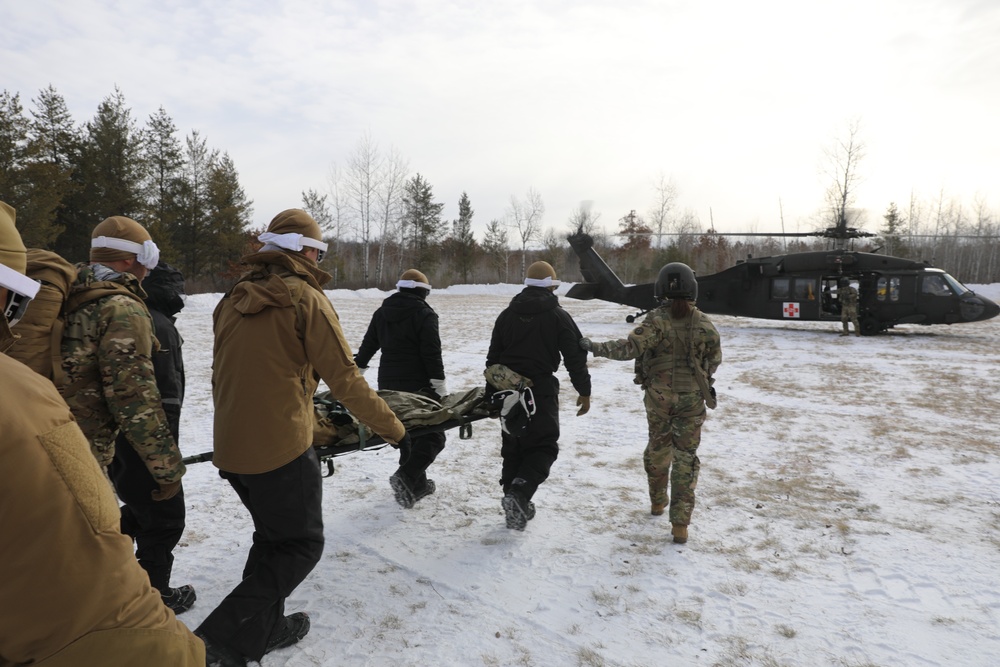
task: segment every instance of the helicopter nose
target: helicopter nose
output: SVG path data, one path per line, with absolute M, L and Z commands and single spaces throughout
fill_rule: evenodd
M 960 306 L 961 314 L 966 321 L 984 321 L 1000 315 L 1000 306 L 989 299 L 978 295 L 975 295 L 963 300 Z

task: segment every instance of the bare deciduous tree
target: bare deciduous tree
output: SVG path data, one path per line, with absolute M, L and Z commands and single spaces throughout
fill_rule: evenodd
M 856 191 L 862 180 L 859 171 L 859 163 L 865 156 L 865 145 L 860 136 L 860 119 L 853 119 L 848 124 L 845 137 L 836 139 L 833 146 L 825 151 L 825 173 L 832 180 L 826 192 L 829 220 L 834 227 L 848 228 L 850 210 L 856 200 Z M 838 239 L 838 245 L 843 244 L 847 239 Z
M 365 133 L 347 159 L 347 172 L 345 176 L 345 190 L 347 206 L 351 211 L 358 239 L 361 245 L 361 273 L 364 287 L 369 287 L 370 271 L 370 256 L 373 219 L 377 212 L 378 194 L 381 184 L 383 159 L 376 144 L 372 140 L 370 134 Z
M 510 206 L 506 212 L 509 223 L 517 231 L 521 246 L 521 277 L 525 277 L 526 269 L 527 245 L 538 238 L 542 230 L 542 220 L 545 209 L 541 196 L 534 188 L 529 188 L 525 200 L 521 201 L 512 195 L 510 201 Z
M 670 232 L 670 218 L 677 201 L 677 188 L 672 178 L 668 180 L 661 172 L 653 185 L 655 196 L 654 202 L 648 211 L 645 223 L 656 237 L 656 248 L 662 248 L 662 236 Z

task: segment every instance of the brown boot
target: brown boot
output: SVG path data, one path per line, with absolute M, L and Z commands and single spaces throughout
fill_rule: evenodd
M 687 542 L 688 530 L 686 525 L 673 524 L 672 529 L 673 543 L 683 544 Z
M 651 503 L 651 515 L 656 516 L 663 515 L 665 508 L 665 503 Z

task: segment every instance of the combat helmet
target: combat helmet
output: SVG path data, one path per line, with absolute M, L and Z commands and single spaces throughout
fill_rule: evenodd
M 672 262 L 662 267 L 654 285 L 654 295 L 657 300 L 683 299 L 693 301 L 697 300 L 698 286 L 694 271 L 684 263 Z

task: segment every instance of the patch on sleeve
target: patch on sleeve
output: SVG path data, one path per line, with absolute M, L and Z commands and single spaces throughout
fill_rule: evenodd
M 95 533 L 110 531 L 120 525 L 120 510 L 113 494 L 110 481 L 102 472 L 90 448 L 89 444 L 76 422 L 68 422 L 38 437 L 41 444 Z
M 638 327 L 633 331 L 633 335 L 638 336 L 640 336 L 644 334 L 644 329 L 642 326 Z

